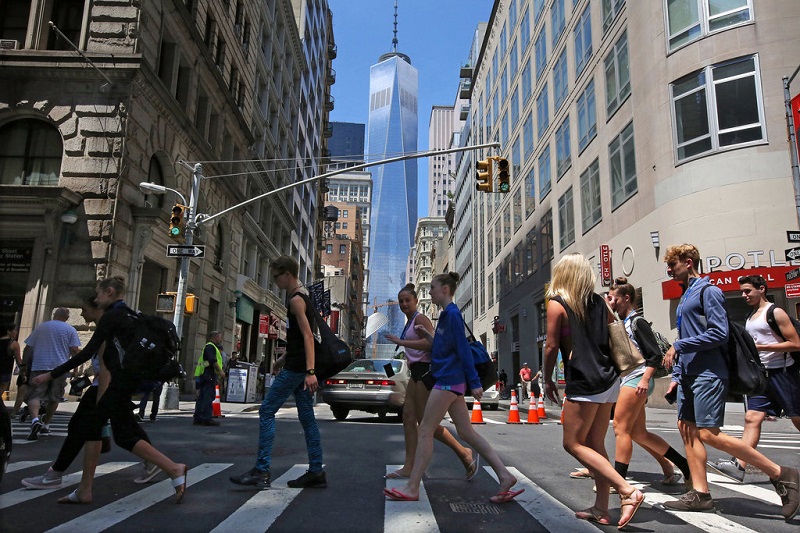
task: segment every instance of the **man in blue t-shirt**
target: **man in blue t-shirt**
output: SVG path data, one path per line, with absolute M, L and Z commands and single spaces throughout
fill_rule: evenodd
M 793 519 L 800 507 L 800 494 L 798 488 L 800 473 L 796 468 L 779 466 L 742 441 L 720 431 L 723 424 L 728 382 L 728 370 L 725 359 L 725 348 L 728 337 L 728 321 L 724 295 L 720 289 L 712 285 L 707 277 L 701 278 L 697 269 L 700 262 L 699 250 L 693 245 L 670 246 L 666 253 L 667 273 L 683 286 L 684 292 L 676 311 L 676 324 L 679 336 L 665 356 L 665 366 L 673 368 L 673 378 L 668 393 L 677 388 L 678 410 L 678 428 L 684 442 L 691 473 L 692 488 L 678 500 L 664 503 L 667 509 L 679 511 L 709 511 L 714 509 L 714 502 L 709 491 L 706 469 L 707 454 L 705 444 L 718 449 L 755 466 L 768 475 L 782 501 L 782 514 L 786 520 Z

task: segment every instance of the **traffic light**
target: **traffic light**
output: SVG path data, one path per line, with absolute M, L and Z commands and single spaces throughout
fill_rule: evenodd
M 498 168 L 498 191 L 502 193 L 506 193 L 510 192 L 510 185 L 509 164 L 507 158 L 497 158 Z
M 176 203 L 173 208 L 170 220 L 169 235 L 175 239 L 179 239 L 182 237 L 184 228 L 184 212 L 186 207 Z
M 484 160 L 480 160 L 476 162 L 476 166 L 477 170 L 476 175 L 476 187 L 478 191 L 485 192 L 493 192 L 493 179 L 492 175 L 493 169 L 491 160 L 486 159 Z

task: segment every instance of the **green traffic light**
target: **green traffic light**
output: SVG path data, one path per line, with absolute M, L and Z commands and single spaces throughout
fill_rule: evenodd
M 178 236 L 180 233 L 180 228 L 178 227 L 174 227 L 170 228 L 170 234 L 173 236 Z
M 500 192 L 506 193 L 510 191 L 510 184 L 506 182 L 501 182 L 498 188 Z

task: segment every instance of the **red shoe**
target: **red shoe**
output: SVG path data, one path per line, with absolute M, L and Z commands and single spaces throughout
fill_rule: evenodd
M 490 498 L 493 503 L 505 503 L 513 500 L 517 496 L 525 491 L 524 488 L 517 491 L 510 491 L 501 492 Z
M 403 493 L 396 489 L 392 489 L 384 488 L 383 492 L 386 498 L 390 500 L 397 501 L 418 501 L 420 497 L 412 497 Z

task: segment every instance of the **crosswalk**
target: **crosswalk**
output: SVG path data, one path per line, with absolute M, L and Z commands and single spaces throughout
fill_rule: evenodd
M 41 434 L 39 438 L 64 437 L 67 435 L 69 421 L 73 413 L 62 413 L 56 412 L 49 426 L 50 430 L 50 434 Z M 12 421 L 12 437 L 14 445 L 21 444 L 29 444 L 36 441 L 28 441 L 26 437 L 30 434 L 31 426 L 29 417 L 25 422 L 20 422 L 17 416 Z
M 762 431 L 757 449 L 776 449 L 800 451 L 800 434 L 795 432 L 789 433 Z M 741 438 L 744 430 L 744 426 L 734 425 L 720 427 L 720 430 L 736 438 Z M 675 427 L 659 427 L 657 428 L 647 428 L 652 432 L 658 432 L 676 434 L 680 431 Z
M 109 529 L 132 530 L 139 526 L 135 523 L 125 523 L 151 508 L 174 497 L 174 491 L 168 478 L 142 487 L 130 485 L 113 500 L 103 505 L 69 506 L 46 506 L 57 491 L 60 497 L 80 481 L 81 471 L 64 476 L 60 491 L 15 489 L 4 482 L 3 492 L 0 496 L 0 510 L 8 514 L 12 508 L 20 513 L 33 512 L 46 508 L 52 510 L 52 521 L 42 529 L 50 532 L 101 531 Z M 223 517 L 214 523 L 203 522 L 203 529 L 215 533 L 267 533 L 285 514 L 309 512 L 291 504 L 305 491 L 288 487 L 287 482 L 300 476 L 308 467 L 304 464 L 295 464 L 274 479 L 270 490 L 240 493 L 247 499 L 237 501 L 235 508 L 226 509 Z M 500 505 L 494 513 L 498 528 L 530 531 L 573 532 L 598 532 L 594 525 L 574 518 L 574 511 L 517 469 L 508 469 L 519 480 L 514 489 L 526 489 L 514 502 Z M 367 530 L 389 533 L 433 533 L 452 530 L 447 524 L 440 502 L 444 499 L 440 479 L 438 485 L 426 479 L 420 487 L 419 502 L 384 501 L 383 523 L 370 525 Z M 726 516 L 716 513 L 685 513 L 668 511 L 662 505 L 678 496 L 659 491 L 658 487 L 632 483 L 646 494 L 644 508 L 652 511 L 640 514 L 644 517 L 670 515 L 668 520 L 657 520 L 658 530 L 753 533 L 757 530 L 737 521 L 738 516 Z M 774 491 L 755 485 L 735 484 L 718 475 L 709 474 L 709 481 L 716 496 L 725 491 L 760 505 L 769 504 L 773 513 L 778 516 L 780 500 Z M 217 492 L 228 485 L 227 476 L 233 473 L 233 463 L 203 463 L 189 469 L 187 477 L 187 487 L 209 484 Z M 96 477 L 117 476 L 133 479 L 139 464 L 134 462 L 109 462 L 98 466 Z M 38 461 L 20 461 L 9 465 L 7 474 L 35 475 L 43 469 L 45 463 Z M 528 523 L 502 522 L 513 507 L 528 517 Z M 387 488 L 400 488 L 405 480 L 388 479 L 385 483 Z M 491 467 L 484 466 L 480 476 L 489 476 L 498 482 Z M 80 513 L 58 514 L 65 507 L 79 508 Z M 496 505 L 487 503 L 483 494 L 480 505 L 490 509 Z M 386 473 L 396 470 L 401 465 L 386 465 Z M 631 525 L 636 525 L 638 514 Z

